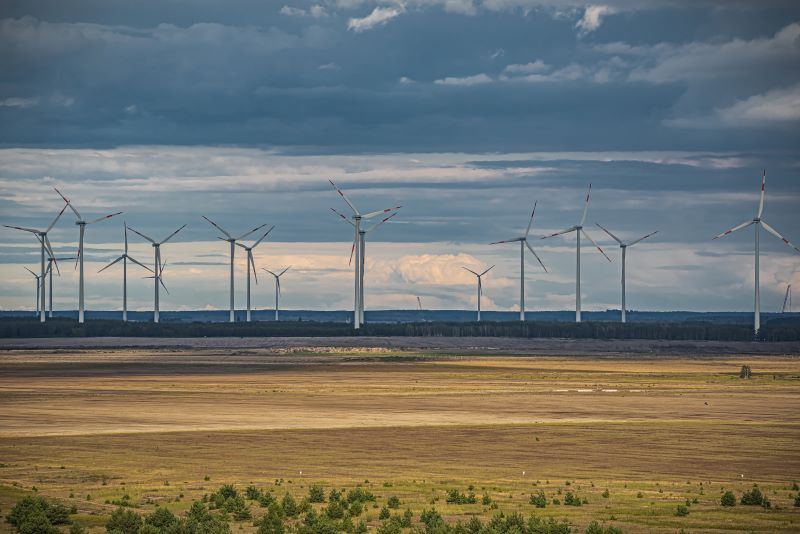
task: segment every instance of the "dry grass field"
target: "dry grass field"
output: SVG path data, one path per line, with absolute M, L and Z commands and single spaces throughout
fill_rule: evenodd
M 800 532 L 800 508 L 794 507 L 793 481 L 800 481 L 800 358 L 781 355 L 633 357 L 629 355 L 487 355 L 360 348 L 282 352 L 271 349 L 176 349 L 8 350 L 0 354 L 0 513 L 6 513 L 18 497 L 34 491 L 78 508 L 77 520 L 99 533 L 115 506 L 109 503 L 127 494 L 139 513 L 151 512 L 158 503 L 179 512 L 227 482 L 242 490 L 251 484 L 282 497 L 287 491 L 300 500 L 313 482 L 341 489 L 361 485 L 376 494 L 379 508 L 394 494 L 417 518 L 423 509 L 434 507 L 449 520 L 514 512 L 566 519 L 581 533 L 593 519 L 626 532 Z M 719 496 L 727 489 L 739 496 L 756 483 L 773 503 L 771 509 L 750 506 L 720 507 Z M 447 504 L 447 490 L 471 491 L 478 495 L 478 504 Z M 550 503 L 541 509 L 529 504 L 530 494 L 543 489 Z M 565 506 L 562 499 L 568 490 L 589 501 L 581 506 Z M 364 515 L 370 527 L 378 526 L 378 508 L 368 507 Z M 749 381 L 737 378 L 741 364 L 750 364 L 755 375 Z M 232 524 L 233 531 L 253 532 L 252 520 Z M 688 502 L 689 515 L 677 517 L 676 508 Z M 264 512 L 256 503 L 249 503 L 256 518 Z M 493 504 L 480 503 L 486 493 Z

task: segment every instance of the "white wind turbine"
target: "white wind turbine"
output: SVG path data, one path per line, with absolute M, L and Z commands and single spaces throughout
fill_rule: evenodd
M 746 221 L 714 237 L 714 240 L 728 235 L 736 231 L 751 225 L 755 224 L 755 264 L 754 268 L 755 276 L 754 319 L 754 328 L 755 334 L 758 334 L 760 327 L 760 254 L 760 227 L 762 226 L 770 233 L 781 240 L 796 251 L 800 252 L 798 248 L 791 243 L 763 220 L 762 217 L 764 207 L 766 172 L 764 169 L 762 177 L 761 190 L 757 214 L 752 220 Z
M 49 254 L 47 259 L 48 263 L 45 273 L 48 277 L 48 281 L 49 287 L 47 296 L 48 304 L 48 314 L 49 318 L 53 318 L 53 269 L 55 266 L 55 270 L 60 277 L 60 270 L 58 266 L 58 261 L 67 261 L 75 259 L 77 257 L 65 257 L 57 258 Z
M 251 246 L 249 247 L 237 242 L 236 245 L 242 248 L 247 252 L 247 305 L 246 322 L 251 322 L 251 297 L 250 274 L 250 269 L 252 264 L 253 275 L 257 284 L 257 277 L 252 250 L 258 246 L 274 228 L 274 224 L 268 231 Z
M 489 272 L 495 265 L 493 265 L 487 269 L 480 274 L 465 267 L 461 267 L 464 269 L 475 275 L 477 278 L 477 321 L 480 322 L 481 320 L 481 307 L 482 285 L 482 276 Z
M 160 246 L 168 241 L 179 232 L 186 227 L 186 223 L 168 236 L 159 242 L 156 241 L 131 227 L 126 227 L 130 230 L 150 242 L 154 250 L 154 268 L 150 271 L 155 273 L 152 277 L 146 277 L 154 279 L 154 322 L 159 323 L 159 283 L 166 291 L 166 287 L 162 281 L 161 276 L 163 269 L 161 262 Z
M 118 212 L 107 215 L 88 222 L 83 219 L 80 214 L 72 204 L 70 200 L 65 197 L 58 189 L 54 188 L 55 190 L 67 204 L 73 212 L 77 219 L 75 223 L 79 228 L 79 242 L 78 246 L 76 267 L 80 264 L 79 275 L 79 315 L 78 319 L 79 323 L 84 323 L 84 237 L 86 226 L 92 224 L 99 222 L 120 214 L 123 212 Z
M 363 305 L 364 255 L 365 241 L 364 237 L 366 233 L 373 230 L 391 218 L 395 213 L 385 218 L 367 230 L 362 230 L 361 225 L 361 220 L 367 220 L 379 215 L 384 214 L 400 209 L 400 206 L 385 209 L 369 213 L 362 215 L 347 197 L 342 190 L 338 188 L 332 180 L 328 180 L 331 184 L 352 210 L 352 221 L 331 207 L 332 211 L 341 217 L 346 221 L 353 226 L 355 230 L 353 244 L 351 250 L 350 262 L 352 263 L 353 254 L 355 251 L 356 257 L 354 292 L 354 328 L 358 329 L 364 320 Z
M 280 277 L 290 269 L 290 265 L 278 274 L 275 273 L 267 269 L 263 268 L 261 269 L 272 275 L 275 279 L 275 321 L 279 321 L 279 296 L 281 292 Z
M 535 202 L 524 237 L 523 236 L 507 240 L 490 243 L 491 244 L 498 244 L 520 242 L 520 321 L 525 321 L 525 263 L 524 259 L 525 257 L 524 248 L 527 247 L 543 268 L 546 273 L 548 271 L 541 260 L 529 243 L 527 239 L 532 226 L 537 202 Z
M 138 265 L 144 268 L 150 272 L 154 272 L 153 270 L 136 260 L 128 254 L 128 243 L 127 232 L 128 228 L 126 224 L 124 224 L 124 249 L 123 254 L 101 269 L 97 272 L 100 273 L 120 261 L 123 261 L 123 305 L 122 320 L 127 322 L 127 261 L 129 260 Z
M 39 315 L 40 307 L 40 293 L 43 289 L 42 278 L 27 267 L 24 267 L 28 272 L 35 277 L 36 285 L 36 315 Z
M 655 231 L 629 243 L 625 243 L 604 227 L 598 223 L 595 224 L 599 227 L 618 243 L 621 249 L 621 258 L 622 262 L 621 273 L 621 322 L 626 323 L 626 252 L 627 248 L 636 244 L 643 240 L 655 235 L 659 231 Z
M 234 268 L 235 246 L 237 241 L 242 239 L 262 228 L 267 225 L 265 223 L 237 237 L 234 237 L 228 232 L 216 223 L 208 218 L 209 217 L 202 216 L 205 220 L 224 234 L 227 238 L 218 238 L 225 241 L 227 241 L 230 245 L 230 303 L 229 322 L 235 322 L 234 286 Z
M 44 281 L 45 275 L 45 254 L 46 250 L 49 255 L 54 256 L 51 244 L 47 235 L 63 214 L 68 204 L 65 204 L 59 213 L 50 225 L 44 230 L 31 229 L 31 228 L 6 225 L 3 226 L 10 228 L 32 233 L 37 237 L 40 243 L 40 279 Z M 37 308 L 40 318 L 40 322 L 46 322 L 45 311 L 45 295 L 44 291 L 40 291 L 37 298 L 40 299 Z
M 583 228 L 583 225 L 586 219 L 588 208 L 591 189 L 591 184 L 589 184 L 589 190 L 586 196 L 584 209 L 579 224 L 547 236 L 541 238 L 545 239 L 572 232 L 576 232 L 576 322 L 581 322 L 581 271 L 580 254 L 581 250 L 580 243 L 581 233 L 585 236 L 609 262 L 612 261 Z

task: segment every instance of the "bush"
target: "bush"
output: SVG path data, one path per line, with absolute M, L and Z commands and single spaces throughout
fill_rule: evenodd
M 467 496 L 463 493 L 458 491 L 457 489 L 447 491 L 446 502 L 452 504 L 473 504 L 477 503 L 477 499 L 474 492 L 470 492 Z
M 616 527 L 612 526 L 609 526 L 605 528 L 596 521 L 592 521 L 587 527 L 584 534 L 622 534 L 622 531 Z
M 250 500 L 259 501 L 262 495 L 261 491 L 257 487 L 250 485 L 246 490 L 245 494 L 246 498 Z
M 15 526 L 21 531 L 23 523 L 31 523 L 35 518 L 37 526 L 44 524 L 38 516 L 43 516 L 47 524 L 51 525 L 67 524 L 70 522 L 69 517 L 69 509 L 61 504 L 49 502 L 44 498 L 39 496 L 26 496 L 16 503 L 5 520 Z
M 609 498 L 610 494 L 607 488 L 601 495 L 604 498 Z
M 576 495 L 571 492 L 567 492 L 564 497 L 564 501 L 565 505 L 576 506 L 582 506 L 582 500 Z
M 379 513 L 379 519 L 381 520 L 385 520 L 389 518 L 390 516 L 390 512 L 388 508 L 389 507 L 383 506 L 385 507 L 382 507 Z
M 340 519 L 344 517 L 345 510 L 340 501 L 331 501 L 324 512 L 326 516 L 332 519 Z
M 125 534 L 137 534 L 142 523 L 142 519 L 138 514 L 131 510 L 128 510 L 123 507 L 118 507 L 113 513 L 106 526 L 106 531 L 111 532 Z
M 390 496 L 387 502 L 387 504 L 388 508 L 395 509 L 399 508 L 401 503 L 400 502 L 399 498 L 395 496 Z
M 481 504 L 484 506 L 489 506 L 492 502 L 491 498 L 488 493 L 484 493 L 483 498 L 482 496 Z
M 537 494 L 531 494 L 529 501 L 530 504 L 534 505 L 538 508 L 545 508 L 547 504 L 547 499 L 542 489 Z
M 675 514 L 676 516 L 683 517 L 689 515 L 689 510 L 687 506 L 683 505 L 678 505 Z
M 285 530 L 283 516 L 283 510 L 277 503 L 273 502 L 268 508 L 267 512 L 261 520 L 258 531 L 258 534 L 284 534 Z
M 362 514 L 363 512 L 363 505 L 359 502 L 353 502 L 349 507 L 349 512 L 351 516 L 356 517 Z
M 263 492 L 258 500 L 261 507 L 268 508 L 272 503 L 276 502 L 271 492 Z
M 294 517 L 298 515 L 300 511 L 296 501 L 291 495 L 287 492 L 283 498 L 281 504 L 282 509 L 285 516 L 290 517 Z
M 744 493 L 741 498 L 740 502 L 742 505 L 761 506 L 765 508 L 770 508 L 771 504 L 769 500 L 763 495 L 758 486 L 754 484 L 753 488 L 749 491 Z
M 359 502 L 363 503 L 376 500 L 375 496 L 370 492 L 362 488 L 358 487 L 353 489 L 348 492 L 346 499 L 348 503 Z
M 733 507 L 736 503 L 736 499 L 734 494 L 730 491 L 726 491 L 722 496 L 720 500 L 720 505 L 726 507 Z
M 314 503 L 325 503 L 325 496 L 323 487 L 315 484 L 310 486 L 308 498 L 309 502 Z
M 160 506 L 152 513 L 144 518 L 144 523 L 155 527 L 160 530 L 167 532 L 174 530 L 179 521 L 177 517 L 169 510 Z

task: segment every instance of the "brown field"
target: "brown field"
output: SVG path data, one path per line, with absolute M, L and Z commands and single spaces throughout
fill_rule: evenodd
M 114 506 L 106 503 L 127 493 L 145 514 L 158 502 L 179 511 L 224 483 L 265 488 L 281 497 L 287 491 L 302 498 L 311 483 L 350 488 L 359 483 L 375 493 L 381 506 L 394 494 L 416 514 L 432 505 L 450 520 L 518 511 L 568 519 L 580 533 L 594 519 L 630 532 L 800 531 L 800 508 L 794 507 L 792 483 L 800 480 L 800 359 L 795 355 L 675 355 L 640 357 L 613 353 L 547 356 L 479 354 L 477 348 L 443 352 L 357 348 L 276 350 L 271 348 L 174 348 L 170 350 L 134 349 L 60 349 L 8 350 L 0 355 L 0 510 L 4 514 L 20 495 L 33 491 L 78 506 L 78 520 L 99 532 Z M 755 483 L 768 495 L 773 508 L 718 506 L 722 487 L 739 495 Z M 550 499 L 571 490 L 589 501 L 582 507 L 549 504 L 540 510 L 527 503 L 531 493 L 542 488 Z M 456 488 L 465 492 L 471 484 L 480 498 L 486 492 L 499 507 L 445 504 L 445 491 Z M 675 517 L 676 506 L 697 497 L 687 517 Z M 755 374 L 751 381 L 737 378 L 742 363 L 750 364 Z M 370 526 L 378 525 L 376 508 L 365 513 Z M 250 522 L 242 522 L 243 532 L 255 531 Z M 263 510 L 252 504 L 256 517 Z

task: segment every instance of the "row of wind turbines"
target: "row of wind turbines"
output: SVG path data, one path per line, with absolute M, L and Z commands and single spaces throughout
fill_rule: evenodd
M 37 280 L 37 312 L 41 321 L 45 321 L 45 297 L 44 284 L 46 276 L 50 275 L 50 317 L 52 317 L 52 283 L 53 267 L 59 274 L 58 261 L 75 259 L 79 272 L 79 322 L 84 322 L 84 287 L 83 248 L 86 227 L 121 214 L 117 212 L 89 221 L 84 220 L 71 201 L 56 189 L 65 204 L 51 224 L 44 230 L 8 225 L 4 226 L 34 234 L 40 244 L 40 275 L 28 270 Z M 354 234 L 350 255 L 351 266 L 355 256 L 354 275 L 354 305 L 353 326 L 357 329 L 364 323 L 364 278 L 367 235 L 394 217 L 402 206 L 396 206 L 362 214 L 344 192 L 331 180 L 331 184 L 353 213 L 350 218 L 331 207 L 332 212 L 352 226 Z M 98 272 L 123 261 L 123 320 L 127 320 L 127 264 L 128 260 L 152 273 L 148 278 L 154 279 L 154 322 L 159 322 L 159 299 L 160 287 L 167 291 L 162 277 L 166 263 L 162 261 L 160 248 L 188 225 L 184 224 L 159 242 L 125 224 L 124 252 Z M 274 230 L 273 225 L 248 247 L 242 240 L 267 226 L 262 224 L 236 237 L 211 219 L 203 216 L 206 221 L 224 235 L 216 237 L 230 244 L 230 322 L 235 321 L 234 282 L 234 263 L 236 247 L 243 249 L 247 255 L 247 321 L 251 321 L 250 277 L 252 273 L 257 283 L 257 276 L 253 250 Z M 765 170 L 762 176 L 760 197 L 756 216 L 714 237 L 718 239 L 755 224 L 755 264 L 754 329 L 757 334 L 760 328 L 760 292 L 759 269 L 761 227 L 800 253 L 799 249 L 763 220 L 766 176 Z M 75 257 L 56 258 L 48 235 L 68 206 L 74 214 L 79 231 L 78 253 Z M 591 190 L 590 183 L 579 224 L 540 238 L 545 239 L 576 232 L 576 265 L 575 320 L 581 322 L 581 236 L 585 237 L 610 263 L 611 259 L 584 228 L 588 212 Z M 529 241 L 537 204 L 535 201 L 526 230 L 522 236 L 495 242 L 489 244 L 520 243 L 520 295 L 519 300 L 520 320 L 525 321 L 525 249 L 527 248 L 546 273 L 547 269 Z M 626 263 L 627 249 L 659 232 L 654 231 L 629 242 L 624 242 L 604 226 L 595 224 L 618 244 L 621 251 L 621 322 L 626 322 Z M 148 267 L 128 254 L 128 229 L 150 242 L 154 250 L 153 269 Z M 482 277 L 492 269 L 493 265 L 480 273 L 464 267 L 477 278 L 477 320 L 481 320 Z M 280 278 L 290 267 L 278 273 L 263 269 L 275 278 L 275 318 L 279 317 Z M 783 311 L 791 307 L 791 283 L 784 298 Z M 380 216 L 370 227 L 364 227 L 364 223 Z

